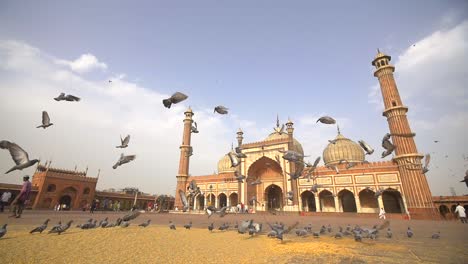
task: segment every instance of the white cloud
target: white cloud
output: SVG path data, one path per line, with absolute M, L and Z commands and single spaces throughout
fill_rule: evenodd
M 88 53 L 87 54 L 83 54 L 77 59 L 73 61 L 61 60 L 56 60 L 56 63 L 60 65 L 64 65 L 69 66 L 72 71 L 79 73 L 84 73 L 89 72 L 93 70 L 98 69 L 104 70 L 107 69 L 107 65 L 103 62 L 99 62 L 97 58 L 93 55 Z M 121 78 L 119 75 L 119 79 L 123 78 L 123 75 Z

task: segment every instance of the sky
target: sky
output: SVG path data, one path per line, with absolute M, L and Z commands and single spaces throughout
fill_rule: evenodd
M 0 1 L 0 139 L 13 141 L 25 149 L 33 159 L 52 160 L 52 167 L 83 171 L 88 167 L 88 176 L 101 175 L 96 189 L 134 187 L 151 194 L 174 194 L 182 137 L 183 113 L 190 105 L 201 133 L 191 136 L 194 153 L 190 162 L 190 175 L 207 175 L 216 171 L 218 160 L 229 151 L 240 127 L 244 132 L 244 142 L 261 141 L 273 131 L 277 114 L 283 124 L 289 118 L 294 122 L 295 138 L 301 142 L 306 154 L 312 157 L 321 156 L 329 140 L 336 136 L 336 127 L 316 124 L 317 117 L 327 114 L 336 118 L 343 135 L 355 141 L 363 139 L 376 149 L 369 161 L 390 160 L 391 156 L 381 159 L 381 139 L 388 131 L 388 124 L 382 115 L 383 105 L 379 86 L 371 65 L 378 48 L 392 57 L 397 85 L 404 104 L 409 107 L 408 117 L 420 153 L 430 153 L 432 158 L 427 177 L 433 195 L 451 195 L 451 186 L 457 194 L 468 194 L 466 186 L 460 182 L 468 168 L 468 143 L 465 136 L 468 126 L 468 1 L 458 1 L 327 1 L 323 3 L 312 1 L 172 1 L 79 1 L 7 1 Z M 122 150 L 115 148 L 126 133 L 131 135 L 130 145 L 122 152 L 138 156 L 134 162 L 112 169 Z M 160 102 L 178 90 L 190 96 L 186 101 L 167 109 Z M 22 175 L 35 173 L 34 167 L 0 176 L 0 182 L 20 183 Z M 79 103 L 56 102 L 52 99 L 62 92 L 83 98 Z M 7 150 L 0 152 L 0 170 L 6 171 L 14 165 Z M 45 130 L 34 128 L 40 124 L 42 110 L 47 110 L 54 125 Z M 228 116 L 212 114 L 215 105 L 223 105 L 231 109 Z

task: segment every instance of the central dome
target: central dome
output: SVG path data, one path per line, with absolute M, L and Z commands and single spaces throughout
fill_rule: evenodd
M 277 132 L 276 131 L 272 133 L 264 140 L 267 141 L 279 139 L 288 139 L 288 137 L 289 137 L 287 133 L 283 133 Z M 304 152 L 301 144 L 294 138 L 293 139 L 293 143 L 294 149 L 291 150 L 293 150 L 303 155 L 304 155 Z
M 345 160 L 348 162 L 363 162 L 365 155 L 363 150 L 358 143 L 354 142 L 340 134 L 339 133 L 335 139 L 336 140 L 335 144 L 331 143 L 330 142 L 323 152 L 323 157 L 325 165 L 337 164 L 341 160 Z
M 218 173 L 227 173 L 236 171 L 236 169 L 235 167 L 231 167 L 232 164 L 230 159 L 229 154 L 226 154 L 219 160 L 218 165 Z

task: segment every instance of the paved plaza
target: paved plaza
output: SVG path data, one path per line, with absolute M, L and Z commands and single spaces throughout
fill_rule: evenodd
M 72 211 L 33 211 L 27 210 L 20 219 L 8 218 L 8 213 L 0 214 L 0 224 L 8 223 L 8 232 L 0 241 L 0 257 L 4 263 L 72 263 L 236 263 L 467 263 L 468 233 L 468 225 L 453 221 L 399 220 L 391 219 L 390 223 L 394 236 L 391 240 L 385 237 L 386 230 L 382 231 L 377 240 L 364 239 L 362 243 L 355 242 L 351 236 L 339 240 L 332 237 L 341 225 L 344 229 L 348 224 L 352 226 L 371 227 L 384 221 L 378 219 L 354 217 L 350 215 L 328 217 L 324 216 L 279 215 L 263 214 L 229 214 L 222 218 L 216 215 L 208 219 L 207 215 L 199 214 L 169 213 L 143 213 L 126 228 L 119 227 L 103 229 L 81 230 L 75 225 L 84 223 L 90 218 L 101 220 L 108 217 L 111 223 L 127 212 L 99 212 L 95 213 Z M 331 224 L 333 231 L 318 238 L 296 236 L 294 231 L 285 236 L 284 242 L 265 236 L 270 229 L 266 223 L 282 222 L 288 226 L 298 221 L 299 227 L 303 227 L 311 223 L 313 231 L 318 231 L 321 226 Z M 72 227 L 63 235 L 49 234 L 29 234 L 30 230 L 43 222 L 47 218 L 51 219 L 48 230 L 59 221 L 66 222 L 74 219 Z M 236 222 L 251 219 L 263 224 L 263 233 L 257 236 L 241 235 L 232 227 Z M 216 228 L 226 221 L 232 225 L 228 231 L 220 231 Z M 406 237 L 406 230 L 409 225 L 414 230 L 414 237 L 410 239 Z M 152 220 L 150 226 L 143 228 L 136 226 L 148 219 Z M 441 231 L 441 238 L 437 240 L 431 239 L 431 234 Z M 189 221 L 193 221 L 193 227 L 190 231 L 182 228 Z M 216 229 L 212 234 L 207 230 L 207 226 L 213 222 Z M 168 228 L 169 221 L 173 221 L 177 227 L 175 231 Z

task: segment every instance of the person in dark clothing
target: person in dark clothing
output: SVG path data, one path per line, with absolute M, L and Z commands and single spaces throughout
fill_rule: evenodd
M 96 200 L 93 200 L 90 210 L 91 213 L 94 213 L 94 211 L 96 208 L 97 204 Z
M 25 206 L 29 201 L 32 187 L 31 182 L 29 182 L 29 176 L 24 176 L 23 179 L 24 182 L 21 190 L 18 196 L 16 197 L 12 203 L 13 207 L 12 212 L 14 213 L 9 217 L 13 217 L 20 218 Z

